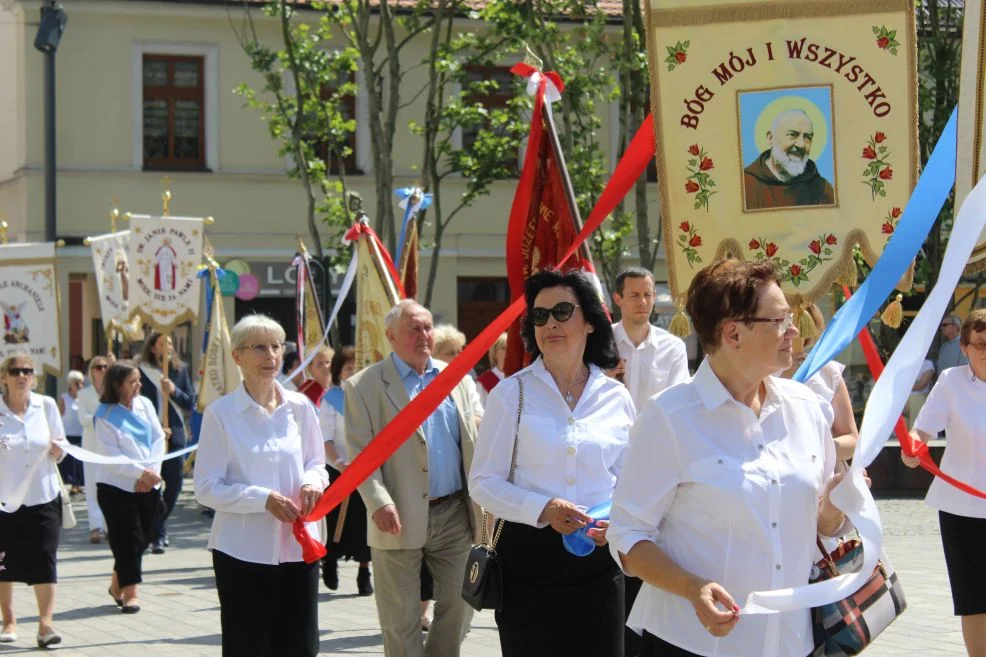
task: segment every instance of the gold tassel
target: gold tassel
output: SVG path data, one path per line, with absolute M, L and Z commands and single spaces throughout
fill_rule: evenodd
M 855 289 L 858 284 L 858 269 L 854 257 L 850 257 L 847 264 L 840 273 L 837 279 L 837 283 L 848 287 L 851 289 Z
M 895 300 L 888 304 L 881 316 L 883 323 L 889 327 L 896 329 L 900 327 L 903 319 L 902 294 L 897 294 Z
M 691 332 L 691 328 L 689 320 L 680 303 L 676 305 L 678 309 L 673 317 L 669 325 L 668 330 L 671 334 L 683 339 L 689 336 Z
M 799 336 L 802 341 L 817 337 L 818 331 L 814 321 L 809 313 L 804 308 L 795 308 L 795 317 L 797 321 L 797 327 L 800 335 Z

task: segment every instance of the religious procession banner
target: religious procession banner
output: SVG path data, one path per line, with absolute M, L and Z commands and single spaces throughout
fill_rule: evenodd
M 0 359 L 17 352 L 27 352 L 33 359 L 36 367 L 54 375 L 61 374 L 60 329 L 61 325 L 60 306 L 55 265 L 55 243 L 13 243 L 0 245 L 0 312 L 2 319 L 0 326 Z
M 158 332 L 169 333 L 176 326 L 187 321 L 195 321 L 200 303 L 200 279 L 197 275 L 202 262 L 203 248 L 203 219 L 191 218 L 144 216 L 132 215 L 128 254 L 131 271 L 129 289 L 129 316 L 139 314 Z
M 378 362 L 391 353 L 392 349 L 386 337 L 384 319 L 387 313 L 403 296 L 403 289 L 399 287 L 399 282 L 393 262 L 374 231 L 364 221 L 358 221 L 345 235 L 346 240 L 356 242 L 357 264 L 356 276 L 357 286 L 355 365 L 357 371 Z
M 731 0 L 645 0 L 658 173 L 661 189 L 663 232 L 672 294 L 680 304 L 696 271 L 719 258 L 771 259 L 778 265 L 785 291 L 794 307 L 802 307 L 824 295 L 841 274 L 855 279 L 854 247 L 858 245 L 865 259 L 873 265 L 893 233 L 918 176 L 916 54 L 913 0 L 774 0 L 754 2 Z
M 126 326 L 130 317 L 129 308 L 129 266 L 127 250 L 130 237 L 130 231 L 121 231 L 88 238 L 91 249 L 99 299 L 102 323 L 108 336 L 113 337 Z
M 963 136 L 958 140 L 956 158 L 955 209 L 956 215 L 967 195 L 986 172 L 986 145 L 983 140 L 986 127 L 986 14 L 983 10 L 983 0 L 964 0 L 964 14 L 958 121 L 958 134 Z M 979 239 L 971 255 L 966 273 L 971 274 L 986 269 L 986 232 Z

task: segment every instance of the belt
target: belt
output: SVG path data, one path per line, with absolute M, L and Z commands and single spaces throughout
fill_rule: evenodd
M 428 502 L 429 506 L 435 506 L 456 498 L 461 497 L 461 491 L 456 491 L 456 492 L 443 496 L 433 498 L 429 498 Z

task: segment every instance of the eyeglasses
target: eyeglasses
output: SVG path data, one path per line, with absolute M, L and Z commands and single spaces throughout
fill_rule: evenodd
M 794 324 L 794 317 L 793 313 L 790 313 L 785 316 L 780 318 L 771 318 L 749 317 L 741 318 L 739 321 L 746 323 L 768 323 L 776 325 L 781 333 L 786 333 Z
M 978 351 L 986 351 L 986 342 L 970 342 L 967 344 L 967 348 L 974 349 Z
M 259 357 L 264 357 L 269 353 L 275 356 L 280 355 L 284 348 L 284 343 L 275 343 L 273 344 L 259 344 L 245 345 L 239 348 L 242 350 L 249 350 Z
M 108 364 L 95 364 L 91 366 L 92 371 L 93 370 L 98 371 L 106 370 L 108 368 Z
M 7 372 L 10 376 L 15 377 L 19 375 L 30 376 L 34 375 L 35 369 L 28 367 L 12 367 L 7 370 Z
M 531 313 L 534 325 L 539 327 L 543 326 L 548 322 L 549 316 L 553 316 L 558 322 L 565 322 L 569 320 L 574 312 L 578 305 L 568 302 L 560 302 L 550 309 L 539 307 L 532 308 Z

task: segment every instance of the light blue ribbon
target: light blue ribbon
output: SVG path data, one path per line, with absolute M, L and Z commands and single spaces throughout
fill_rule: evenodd
M 408 226 L 412 218 L 413 211 L 417 210 L 419 212 L 428 208 L 432 203 L 432 194 L 423 194 L 420 189 L 410 187 L 397 189 L 394 193 L 400 198 L 407 201 L 402 223 L 400 238 L 397 244 L 396 252 L 394 262 L 395 266 L 399 266 L 403 250 L 405 245 Z M 415 193 L 422 194 L 420 202 L 415 209 L 415 205 L 410 199 Z
M 957 142 L 957 108 L 952 113 L 914 190 L 899 222 L 884 251 L 861 286 L 838 311 L 793 378 L 803 383 L 849 345 L 879 309 L 881 305 L 903 276 L 923 245 L 954 184 Z

